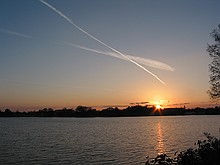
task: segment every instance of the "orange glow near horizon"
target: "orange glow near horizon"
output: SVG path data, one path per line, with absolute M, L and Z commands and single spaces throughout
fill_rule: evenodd
M 161 105 L 157 104 L 156 107 L 156 109 L 161 109 L 162 108 Z
M 164 109 L 164 108 L 169 101 L 168 100 L 160 99 L 156 100 L 158 101 L 151 101 L 154 106 L 155 106 L 156 110 L 159 110 Z

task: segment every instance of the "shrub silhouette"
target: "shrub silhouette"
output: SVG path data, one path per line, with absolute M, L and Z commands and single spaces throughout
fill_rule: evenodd
M 197 147 L 196 149 L 190 148 L 186 149 L 186 150 L 179 153 L 177 157 L 173 158 L 169 158 L 166 154 L 161 154 L 159 155 L 155 158 L 147 161 L 146 164 L 147 165 L 155 164 L 162 165 L 172 165 L 176 164 L 181 165 L 219 165 L 220 163 L 220 139 L 216 138 L 217 137 L 212 136 L 208 133 L 204 133 L 205 137 L 206 135 L 206 140 L 198 140 L 198 142 L 194 144 L 198 146 Z
M 204 133 L 207 139 L 208 140 L 202 140 L 204 141 L 198 140 L 199 141 L 195 144 L 199 146 L 198 147 L 197 149 L 187 149 L 187 150 L 180 153 L 177 158 L 178 160 L 178 164 L 181 165 L 187 165 L 185 164 L 192 165 L 219 165 L 220 163 L 220 139 L 216 139 L 218 138 L 212 136 L 208 133 Z

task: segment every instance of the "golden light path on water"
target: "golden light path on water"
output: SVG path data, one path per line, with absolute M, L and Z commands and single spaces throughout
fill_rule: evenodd
M 158 152 L 158 154 L 166 153 L 165 152 L 164 141 L 163 137 L 164 135 L 163 134 L 162 127 L 160 122 L 158 122 L 157 125 L 156 129 L 157 127 L 157 144 L 156 148 Z

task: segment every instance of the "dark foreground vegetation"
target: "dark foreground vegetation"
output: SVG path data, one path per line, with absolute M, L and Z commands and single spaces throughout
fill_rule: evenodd
M 0 117 L 118 117 L 139 116 L 154 116 L 165 115 L 163 116 L 172 115 L 220 115 L 220 106 L 216 106 L 215 108 L 202 108 L 186 109 L 185 107 L 181 108 L 173 108 L 157 109 L 153 106 L 143 106 L 138 105 L 134 106 L 130 106 L 124 109 L 114 108 L 110 107 L 102 110 L 97 110 L 90 107 L 84 106 L 79 106 L 75 109 L 68 109 L 66 108 L 55 110 L 51 108 L 46 108 L 36 111 L 23 112 L 15 111 L 8 109 L 7 109 L 3 111 L 0 110 Z
M 146 165 L 151 165 L 155 164 L 160 165 L 172 165 L 176 164 L 179 165 L 219 165 L 220 163 L 220 139 L 217 138 L 212 136 L 208 133 L 204 133 L 206 137 L 206 140 L 198 140 L 198 142 L 194 145 L 197 145 L 197 148 L 190 148 L 186 150 L 179 153 L 175 158 L 171 158 L 169 157 L 165 154 L 161 154 L 156 157 L 157 158 L 149 159 L 147 160 Z

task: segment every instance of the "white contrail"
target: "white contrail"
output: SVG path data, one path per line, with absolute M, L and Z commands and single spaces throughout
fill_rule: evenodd
M 118 54 L 111 52 L 106 52 L 98 50 L 93 49 L 78 45 L 70 43 L 71 42 L 61 41 L 64 43 L 70 46 L 71 46 L 82 49 L 88 51 L 100 54 L 102 54 L 114 57 L 125 60 L 128 60 L 124 58 Z
M 62 17 L 71 24 L 82 32 L 90 37 L 96 41 L 110 49 L 116 53 L 120 55 L 129 61 L 141 68 L 150 74 L 162 83 L 165 84 L 160 78 L 145 68 L 141 65 L 131 59 L 119 51 L 109 46 L 103 42 L 87 32 L 77 25 L 69 18 L 60 11 L 48 3 L 43 0 L 38 0 L 42 3 L 47 6 Z
M 35 38 L 29 35 L 24 34 L 13 31 L 2 29 L 0 29 L 0 32 L 9 34 L 21 37 L 28 38 Z
M 170 71 L 175 71 L 173 70 L 175 69 L 170 66 L 164 63 L 150 59 L 147 59 L 142 57 L 134 56 L 126 54 L 125 54 L 126 56 L 135 61 L 139 63 L 140 64 L 141 64 L 152 67 L 160 69 L 162 69 Z M 86 47 L 70 43 L 70 42 L 63 41 L 63 43 L 67 44 L 67 45 L 75 47 L 92 52 L 100 54 L 108 55 L 114 57 L 124 60 L 128 60 L 129 59 L 125 58 L 118 54 L 113 52 L 107 52 L 99 50 L 93 49 Z

